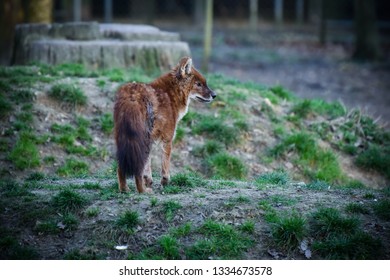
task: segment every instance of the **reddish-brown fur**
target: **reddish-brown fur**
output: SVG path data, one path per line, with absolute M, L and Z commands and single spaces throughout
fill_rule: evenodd
M 151 192 L 152 181 L 150 157 L 151 145 L 156 141 L 161 141 L 163 149 L 162 158 L 161 184 L 165 186 L 169 180 L 170 160 L 173 140 L 178 121 L 185 115 L 191 98 L 203 102 L 211 102 L 216 96 L 214 92 L 208 88 L 205 78 L 193 67 L 191 58 L 186 57 L 181 59 L 178 65 L 168 73 L 158 78 L 149 84 L 139 83 L 128 83 L 119 88 L 114 108 L 115 137 L 117 148 L 118 169 L 117 171 L 120 191 L 125 192 L 129 190 L 126 184 L 126 176 L 134 176 L 138 192 Z

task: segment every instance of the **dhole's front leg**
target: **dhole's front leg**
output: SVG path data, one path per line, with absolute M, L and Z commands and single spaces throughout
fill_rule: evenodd
M 170 167 L 170 162 L 172 146 L 172 141 L 170 141 L 163 144 L 162 163 L 162 171 L 161 176 L 162 174 L 161 184 L 164 186 L 168 185 L 168 184 L 170 177 L 169 171 Z

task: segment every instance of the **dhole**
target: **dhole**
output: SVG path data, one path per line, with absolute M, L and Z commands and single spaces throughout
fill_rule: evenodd
M 168 73 L 158 78 L 149 84 L 139 83 L 129 83 L 122 86 L 118 90 L 114 107 L 115 138 L 117 147 L 117 153 L 118 167 L 117 172 L 120 192 L 125 192 L 129 190 L 126 184 L 126 176 L 134 176 L 138 193 L 151 192 L 152 181 L 150 153 L 153 142 L 158 141 L 162 142 L 162 177 L 161 182 L 163 186 L 167 185 L 170 177 L 170 160 L 173 140 L 178 122 L 186 113 L 191 99 L 206 103 L 210 102 L 217 96 L 207 85 L 205 78 L 192 66 L 192 58 L 185 57 L 180 60 L 179 64 Z

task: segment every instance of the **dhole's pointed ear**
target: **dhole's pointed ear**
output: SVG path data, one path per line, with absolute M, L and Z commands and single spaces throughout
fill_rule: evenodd
M 183 78 L 190 74 L 192 70 L 192 59 L 189 57 L 184 57 L 186 58 L 182 58 L 180 62 L 180 67 L 179 69 L 181 77 Z

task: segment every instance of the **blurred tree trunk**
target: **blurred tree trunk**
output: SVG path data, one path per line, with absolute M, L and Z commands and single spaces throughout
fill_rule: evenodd
M 104 3 L 104 22 L 106 23 L 110 23 L 112 22 L 113 14 L 113 9 L 112 11 L 113 5 L 113 1 L 111 0 L 105 0 Z
M 283 0 L 274 0 L 274 14 L 275 20 L 278 25 L 281 25 L 283 22 Z
M 205 8 L 204 10 L 205 1 L 203 0 L 196 0 L 198 1 L 193 1 L 193 8 L 194 12 L 193 17 L 193 21 L 196 27 L 201 27 L 204 21 L 205 16 L 204 14 Z
M 204 51 L 203 58 L 202 69 L 204 72 L 208 72 L 209 61 L 211 53 L 212 39 L 212 35 L 213 15 L 213 0 L 206 0 L 205 11 L 206 17 L 205 17 L 204 38 Z
M 9 65 L 10 61 L 12 46 L 14 30 L 15 24 L 23 22 L 24 16 L 25 16 L 23 6 L 22 0 L 2 0 L 0 3 L 0 60 L 0 64 Z
M 302 25 L 304 21 L 304 0 L 296 0 L 296 20 L 298 25 Z
M 256 31 L 257 30 L 258 20 L 258 0 L 250 0 L 250 17 L 249 22 L 250 28 L 252 31 Z
M 31 0 L 29 1 L 28 10 L 28 22 L 33 23 L 51 23 L 52 21 L 52 15 L 53 1 L 51 0 Z
M 321 45 L 325 45 L 327 40 L 327 29 L 326 25 L 327 15 L 327 9 L 326 0 L 320 0 L 320 23 L 319 36 L 319 40 Z
M 356 37 L 354 58 L 358 59 L 369 60 L 374 60 L 379 58 L 380 56 L 379 38 L 377 26 L 376 12 L 376 8 L 375 1 L 369 0 L 355 0 L 355 29 Z

